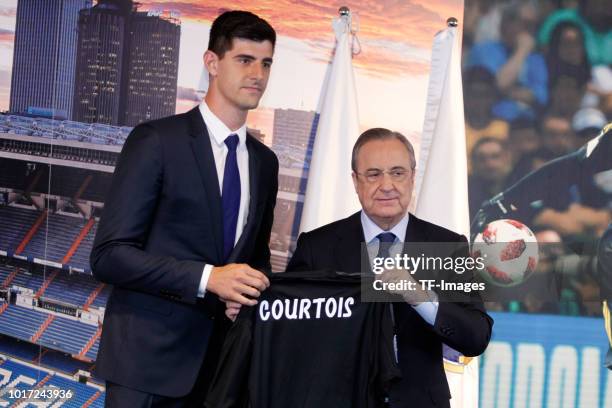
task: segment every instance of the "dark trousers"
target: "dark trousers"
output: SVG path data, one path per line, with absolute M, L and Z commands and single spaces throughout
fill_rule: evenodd
M 214 376 L 217 363 L 226 333 L 231 323 L 223 316 L 218 316 L 215 320 L 215 327 L 209 341 L 207 352 L 192 390 L 189 394 L 183 397 L 174 398 L 151 394 L 106 381 L 106 391 L 105 408 L 199 408 L 204 406 L 204 402 L 210 385 Z M 172 375 L 170 371 L 168 375 Z
M 110 408 L 198 408 L 203 407 L 210 380 L 211 375 L 204 375 L 204 371 L 209 371 L 202 368 L 191 392 L 187 396 L 176 398 L 161 396 L 140 391 L 110 382 L 106 382 L 106 390 L 105 407 Z M 203 363 L 202 367 L 206 367 Z
M 159 396 L 140 391 L 109 382 L 106 382 L 106 386 L 105 407 L 110 408 L 130 407 L 139 408 L 150 408 L 154 407 L 159 408 L 172 408 L 187 407 L 185 397 L 181 398 L 172 398 Z

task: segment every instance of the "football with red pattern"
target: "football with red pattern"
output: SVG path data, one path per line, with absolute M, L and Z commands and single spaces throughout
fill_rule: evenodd
M 486 225 L 482 232 L 477 235 L 472 246 L 472 254 L 474 258 L 481 257 L 484 268 L 478 271 L 486 281 L 499 286 L 508 287 L 517 285 L 525 281 L 534 273 L 539 259 L 538 254 L 538 245 L 534 233 L 524 224 L 518 221 L 510 219 L 500 219 Z

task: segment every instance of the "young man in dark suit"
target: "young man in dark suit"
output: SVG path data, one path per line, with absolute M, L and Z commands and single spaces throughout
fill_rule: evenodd
M 288 270 L 332 269 L 345 272 L 362 272 L 362 242 L 380 252 L 380 245 L 399 244 L 400 251 L 409 252 L 411 243 L 437 242 L 442 243 L 457 243 L 457 248 L 464 248 L 458 255 L 468 257 L 468 252 L 465 237 L 416 217 L 408 212 L 414 184 L 415 162 L 413 147 L 402 134 L 379 128 L 365 131 L 358 139 L 353 149 L 352 159 L 353 181 L 363 210 L 349 217 L 300 235 L 295 252 L 288 266 Z M 389 394 L 389 406 L 393 408 L 414 407 L 449 407 L 450 393 L 443 367 L 442 344 L 447 344 L 467 356 L 476 356 L 484 351 L 490 339 L 492 320 L 486 313 L 479 297 L 473 293 L 461 302 L 443 301 L 435 292 L 415 291 L 402 292 L 406 303 L 393 303 L 393 311 L 397 344 L 397 354 L 402 375 L 402 380 L 393 386 Z M 228 316 L 232 316 L 233 309 L 227 309 Z
M 204 55 L 204 63 L 210 75 L 210 85 L 204 101 L 189 112 L 142 124 L 134 129 L 125 143 L 100 222 L 91 258 L 92 270 L 97 279 L 114 286 L 107 305 L 96 371 L 107 383 L 106 405 L 112 407 L 201 406 L 216 364 L 216 357 L 227 326 L 222 300 L 251 306 L 270 283 L 261 271 L 270 269 L 269 240 L 277 191 L 278 160 L 272 151 L 246 132 L 247 112 L 257 106 L 268 82 L 276 38 L 275 31 L 266 21 L 251 13 L 232 10 L 219 16 L 212 24 L 208 49 Z

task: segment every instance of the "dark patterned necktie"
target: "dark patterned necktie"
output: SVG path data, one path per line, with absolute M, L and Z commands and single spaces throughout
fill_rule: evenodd
M 394 242 L 396 237 L 394 233 L 386 232 L 385 233 L 381 233 L 376 236 L 379 240 L 379 247 L 377 257 L 380 258 L 386 258 L 390 257 L 390 249 Z

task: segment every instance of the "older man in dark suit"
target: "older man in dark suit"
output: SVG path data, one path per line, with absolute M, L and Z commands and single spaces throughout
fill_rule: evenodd
M 287 270 L 308 270 L 329 268 L 346 272 L 363 271 L 360 254 L 364 243 L 381 253 L 380 248 L 395 243 L 406 253 L 410 253 L 411 243 L 455 243 L 460 252 L 454 255 L 468 257 L 467 242 L 465 237 L 420 219 L 408 212 L 414 184 L 415 160 L 412 145 L 402 134 L 377 127 L 364 132 L 354 145 L 352 165 L 354 185 L 363 210 L 344 219 L 300 235 L 295 252 Z M 390 389 L 389 398 L 391 408 L 410 407 L 449 407 L 450 393 L 443 368 L 442 343 L 447 344 L 467 356 L 477 356 L 485 350 L 491 336 L 492 320 L 485 312 L 480 297 L 473 292 L 467 296 L 453 299 L 458 301 L 444 301 L 434 292 L 416 290 L 402 293 L 406 302 L 393 304 L 398 359 L 403 379 Z
M 256 107 L 266 87 L 270 72 L 276 36 L 272 27 L 256 15 L 241 10 L 221 14 L 212 25 L 208 50 L 204 55 L 204 63 L 210 75 L 209 90 L 203 102 L 189 112 L 139 125 L 132 131 L 124 146 L 100 223 L 91 257 L 93 273 L 99 280 L 113 285 L 106 311 L 96 374 L 107 381 L 106 405 L 114 407 L 202 406 L 226 326 L 221 299 L 251 306 L 270 282 L 260 270 L 270 270 L 269 240 L 277 191 L 278 161 L 273 152 L 246 132 L 247 111 Z

